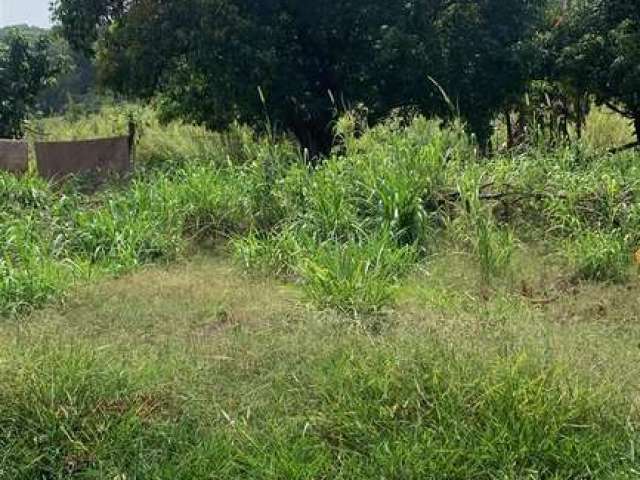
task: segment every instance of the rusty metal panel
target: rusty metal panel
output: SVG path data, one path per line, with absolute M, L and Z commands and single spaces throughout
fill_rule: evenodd
M 26 141 L 6 140 L 0 139 L 0 170 L 16 173 L 23 173 L 27 170 L 28 164 L 28 145 Z
M 59 178 L 78 173 L 93 171 L 108 173 L 112 172 L 125 173 L 130 171 L 132 167 L 130 155 L 130 144 L 129 137 L 124 136 L 112 138 L 80 141 L 54 142 L 40 142 L 35 144 L 38 169 L 41 176 L 48 179 Z

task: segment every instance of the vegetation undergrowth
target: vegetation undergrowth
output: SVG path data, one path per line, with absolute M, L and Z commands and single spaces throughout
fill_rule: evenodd
M 632 255 L 638 245 L 640 174 L 634 152 L 604 155 L 581 144 L 478 159 L 475 146 L 457 123 L 444 128 L 437 122 L 418 117 L 409 123 L 396 117 L 370 129 L 355 115 L 346 115 L 336 125 L 336 143 L 333 154 L 318 166 L 309 166 L 293 142 L 286 138 L 260 137 L 241 125 L 221 134 L 178 123 L 162 127 L 149 108 L 129 107 L 122 109 L 108 108 L 94 116 L 43 121 L 33 134 L 55 139 L 100 136 L 124 129 L 132 115 L 139 119 L 140 129 L 136 172 L 129 181 L 116 180 L 89 188 L 82 177 L 60 185 L 48 184 L 29 174 L 22 178 L 0 175 L 2 272 L 0 311 L 17 314 L 60 297 L 73 283 L 105 273 L 120 274 L 140 265 L 178 258 L 199 242 L 231 240 L 232 252 L 250 273 L 272 274 L 297 282 L 317 306 L 358 313 L 380 313 L 390 306 L 403 277 L 448 242 L 468 253 L 480 267 L 486 282 L 509 273 L 513 252 L 530 239 L 546 242 L 553 250 L 565 251 L 577 279 L 621 282 L 629 271 Z
M 352 116 L 338 122 L 334 152 L 322 163 L 311 167 L 288 138 L 263 138 L 240 126 L 222 135 L 179 124 L 163 127 L 144 109 L 136 170 L 131 178 L 99 182 L 83 177 L 52 185 L 30 174 L 20 178 L 0 173 L 0 303 L 5 319 L 0 327 L 0 478 L 468 478 L 631 479 L 638 474 L 636 385 L 618 372 L 636 356 L 635 311 L 606 313 L 617 302 L 633 303 L 623 283 L 635 281 L 631 262 L 638 245 L 640 177 L 634 152 L 603 156 L 582 145 L 478 158 L 473 144 L 460 127 L 417 117 L 407 124 L 395 118 L 369 129 Z M 83 136 L 109 134 L 102 122 L 125 127 L 128 113 L 109 109 L 96 117 L 48 121 L 41 127 L 57 138 L 96 122 Z M 183 267 L 137 270 L 141 265 L 170 263 L 213 243 L 227 247 L 237 266 L 209 269 L 201 257 Z M 107 276 L 129 276 L 97 284 L 95 298 L 72 295 L 66 308 L 36 310 L 65 296 L 74 286 Z M 603 325 L 599 330 L 568 328 L 558 337 L 549 332 L 596 315 Z M 609 291 L 590 302 L 576 292 L 580 282 Z M 526 271 L 542 261 L 553 271 L 528 278 Z M 303 293 L 316 309 L 301 308 L 291 290 Z M 626 321 L 605 326 L 618 314 Z M 568 298 L 554 305 L 559 291 Z M 148 141 L 164 132 L 163 142 Z

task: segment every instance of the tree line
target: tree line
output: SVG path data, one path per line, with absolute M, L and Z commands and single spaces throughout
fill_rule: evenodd
M 516 144 L 523 131 L 545 128 L 560 137 L 568 135 L 568 124 L 573 123 L 578 136 L 590 104 L 597 101 L 632 120 L 640 144 L 640 3 L 627 0 L 382 0 L 307 0 L 95 0 L 56 0 L 51 7 L 60 32 L 75 51 L 95 60 L 98 84 L 104 89 L 134 98 L 155 99 L 165 119 L 183 118 L 218 130 L 235 121 L 280 128 L 293 133 L 314 156 L 328 151 L 333 143 L 332 126 L 339 112 L 359 106 L 371 123 L 398 111 L 416 112 L 449 120 L 460 116 L 482 149 L 489 150 L 495 117 L 504 115 L 509 131 L 509 143 Z M 538 101 L 550 112 L 545 118 L 531 114 Z

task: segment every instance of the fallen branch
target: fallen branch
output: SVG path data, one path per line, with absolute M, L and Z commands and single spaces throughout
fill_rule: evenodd
M 550 198 L 557 198 L 566 199 L 567 195 L 562 192 L 553 193 L 547 192 L 524 191 L 512 190 L 513 191 L 479 193 L 478 197 L 480 200 L 491 201 L 504 199 L 508 197 L 527 198 L 541 199 Z M 460 200 L 462 194 L 458 191 L 450 192 L 445 196 L 450 201 L 455 201 Z
M 548 305 L 557 301 L 561 298 L 561 295 L 556 295 L 556 296 L 548 298 L 540 299 L 527 299 L 531 304 L 541 306 Z
M 636 141 L 622 146 L 611 149 L 607 152 L 610 154 L 616 154 L 633 148 L 640 147 L 640 142 Z
M 629 118 L 630 114 L 630 113 L 618 107 L 612 103 L 608 102 L 605 105 L 611 110 L 620 115 L 626 118 Z

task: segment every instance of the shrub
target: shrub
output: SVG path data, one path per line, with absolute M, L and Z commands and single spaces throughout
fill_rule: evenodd
M 608 233 L 600 232 L 586 232 L 568 245 L 568 255 L 574 267 L 576 278 L 604 282 L 624 282 L 628 277 L 631 260 L 631 254 L 627 247 L 626 243 L 621 237 L 619 232 Z
M 270 274 L 282 278 L 292 278 L 296 273 L 299 261 L 311 247 L 312 241 L 295 233 L 291 228 L 274 235 L 263 235 L 253 232 L 245 236 L 234 239 L 232 245 L 234 255 L 244 269 L 251 273 Z
M 349 314 L 377 313 L 392 302 L 399 280 L 414 264 L 416 256 L 415 248 L 407 246 L 398 247 L 389 232 L 382 232 L 357 242 L 340 243 L 333 241 L 323 242 L 314 250 L 307 253 L 300 263 L 299 271 L 303 281 L 304 290 L 316 305 L 336 309 Z

